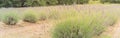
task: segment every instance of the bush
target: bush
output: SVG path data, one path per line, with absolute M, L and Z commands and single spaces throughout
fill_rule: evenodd
M 32 23 L 36 23 L 38 20 L 37 14 L 33 13 L 34 12 L 30 12 L 25 14 L 23 20 L 24 18 L 24 21 Z
M 53 34 L 53 38 L 82 38 L 82 34 L 79 24 L 79 22 L 66 21 L 63 22 L 60 23 L 59 22 L 54 30 Z M 74 24 L 75 24 L 75 25 L 74 26 Z
M 98 36 L 103 32 L 106 26 L 106 25 L 110 25 L 114 23 L 115 20 L 115 18 L 114 18 L 110 16 L 106 16 L 106 17 L 99 13 L 89 14 L 91 13 L 87 14 L 82 14 L 76 18 L 76 17 L 69 19 L 71 18 L 69 18 L 65 20 L 60 22 L 61 23 L 56 24 L 56 28 L 55 26 L 53 33 L 53 38 L 91 38 L 97 35 Z M 113 19 L 114 19 L 114 20 L 110 20 Z
M 5 24 L 9 25 L 13 25 L 17 24 L 17 23 L 19 19 L 17 15 L 18 14 L 12 13 L 11 13 L 4 15 L 4 16 L 2 20 Z
M 75 18 L 74 20 L 70 20 L 64 21 L 60 23 L 57 24 L 54 30 L 53 37 L 54 38 L 91 38 L 95 35 L 97 35 L 103 31 L 104 30 L 104 26 L 101 25 L 101 24 L 94 22 L 89 22 L 91 21 L 87 19 L 83 21 L 77 19 L 77 21 Z M 89 23 L 94 23 L 92 24 Z

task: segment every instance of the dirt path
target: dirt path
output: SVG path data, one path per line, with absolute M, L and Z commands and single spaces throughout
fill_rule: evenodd
M 120 22 L 118 22 L 115 26 L 113 31 L 114 31 L 112 38 L 120 38 Z
M 52 26 L 48 23 L 42 23 L 40 24 L 23 24 L 21 25 L 26 25 L 28 26 L 19 27 L 15 28 L 14 26 L 14 28 L 0 29 L 0 38 L 50 38 L 50 29 Z
M 101 35 L 109 36 L 109 38 L 120 38 L 120 21 L 118 22 L 113 26 L 108 27 L 108 29 L 106 29 L 106 31 Z M 103 36 L 103 38 L 104 38 L 104 37 Z

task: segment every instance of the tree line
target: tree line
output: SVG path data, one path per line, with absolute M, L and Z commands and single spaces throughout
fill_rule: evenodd
M 0 7 L 32 7 L 39 6 L 43 6 L 56 5 L 65 5 L 78 4 L 86 4 L 90 1 L 88 0 L 0 0 Z M 107 2 L 112 3 L 120 3 L 120 0 L 102 0 L 99 2 L 103 3 Z M 95 0 L 94 0 L 92 1 L 97 1 Z
M 120 3 L 120 0 L 101 0 L 101 3 L 107 3 L 105 2 L 110 3 Z

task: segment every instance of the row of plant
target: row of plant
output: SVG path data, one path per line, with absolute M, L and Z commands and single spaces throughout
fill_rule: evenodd
M 6 13 L 8 14 L 4 14 L 1 20 L 3 22 L 8 25 L 15 25 L 21 20 L 20 16 L 16 13 Z M 38 18 L 35 13 L 26 13 L 25 15 L 24 13 L 23 21 L 32 23 L 36 23 L 38 19 Z
M 61 17 L 57 15 L 60 13 L 55 12 L 47 13 L 43 12 L 39 13 L 38 11 L 38 13 L 34 11 L 30 10 L 28 11 L 26 11 L 22 14 L 16 12 L 12 12 L 3 14 L 1 14 L 0 22 L 1 21 L 8 25 L 15 25 L 21 20 L 25 22 L 35 23 L 39 21 L 42 21 L 50 19 L 55 19 L 53 20 L 58 19 Z
M 104 31 L 107 26 L 111 26 L 114 25 L 117 20 L 117 17 L 110 13 L 103 13 L 99 12 L 101 13 L 97 12 L 98 13 L 94 12 L 96 13 L 92 12 L 79 12 L 73 11 L 67 10 L 69 11 L 66 11 L 62 13 L 57 12 L 47 13 L 40 13 L 40 15 L 36 15 L 39 14 L 31 11 L 23 14 L 23 19 L 22 17 L 23 21 L 33 23 L 35 23 L 40 20 L 52 19 L 56 20 L 57 18 L 57 22 L 53 31 L 52 32 L 52 36 L 53 34 L 52 38 L 93 38 L 94 36 L 98 36 Z M 9 13 L 4 15 L 3 14 L 2 20 L 5 24 L 10 25 L 14 25 L 18 23 L 19 21 L 20 20 L 21 20 L 18 15 L 19 14 L 13 13 Z

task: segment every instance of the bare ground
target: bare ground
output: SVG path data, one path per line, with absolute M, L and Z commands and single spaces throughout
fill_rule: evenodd
M 110 37 L 108 38 L 120 38 L 120 21 L 118 21 L 115 25 L 108 27 L 105 31 L 105 33 L 104 31 L 102 35 L 106 35 Z M 104 37 L 103 36 L 103 38 L 104 38 Z
M 12 27 L 5 25 L 7 26 L 1 26 L 5 24 L 1 23 L 0 27 L 1 25 L 0 32 L 0 38 L 51 38 L 50 35 L 50 30 L 52 26 L 51 24 L 44 21 L 45 22 L 40 22 L 36 24 L 29 23 L 25 23 L 25 22 L 20 25 L 14 26 L 10 26 Z
M 114 29 L 113 32 L 115 32 L 111 35 L 113 35 L 112 38 L 120 38 L 120 22 L 118 22 L 113 28 Z

